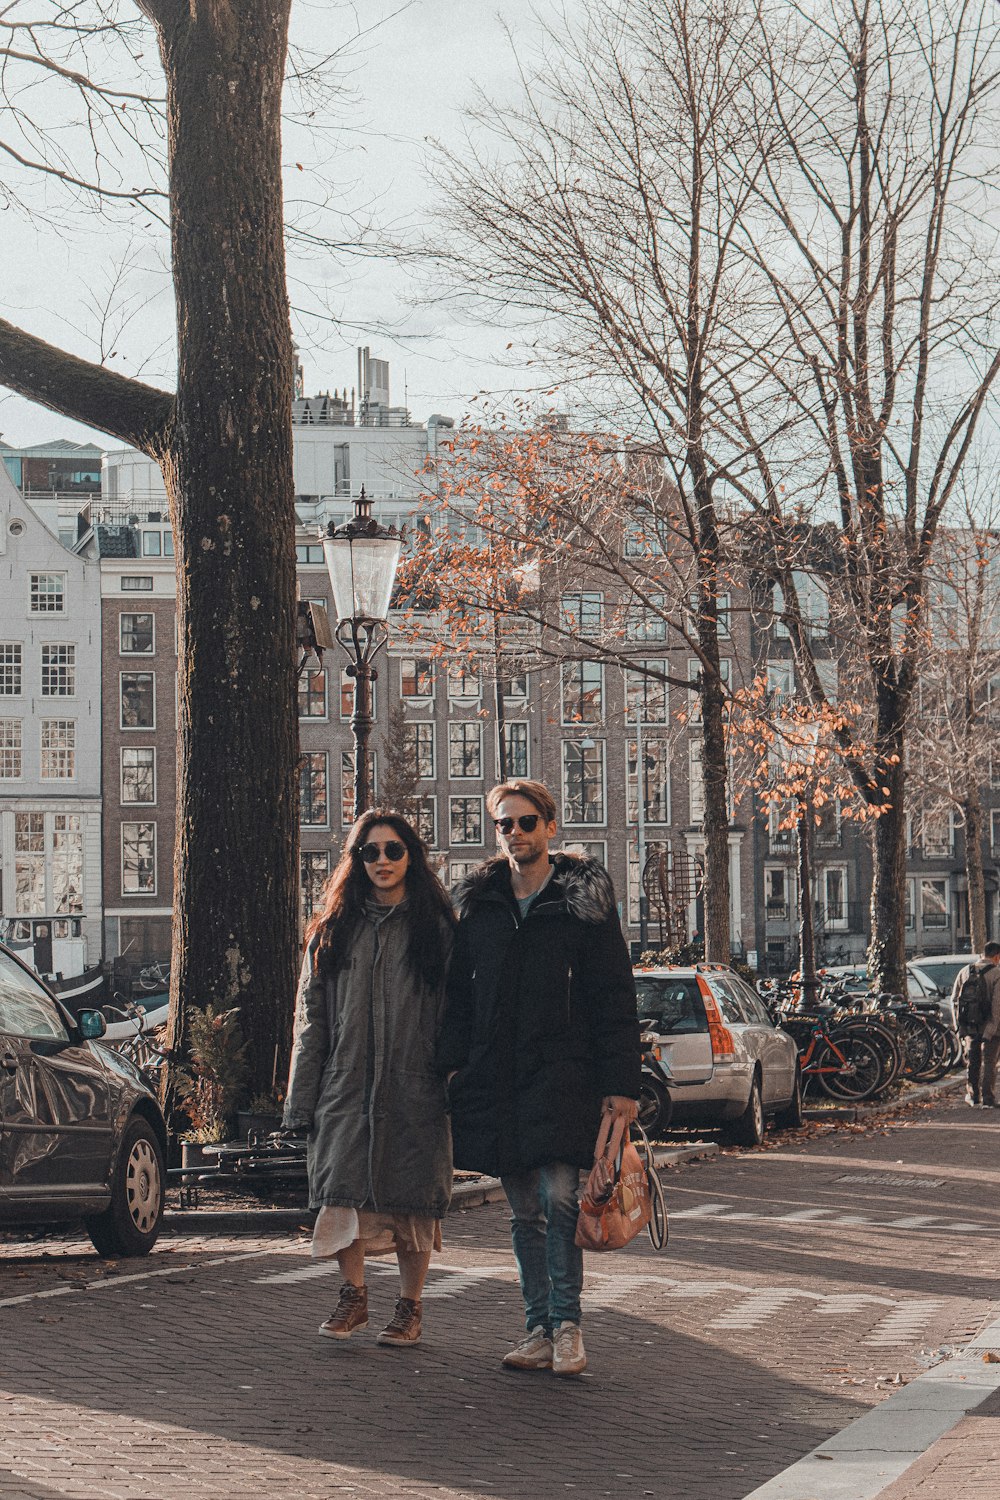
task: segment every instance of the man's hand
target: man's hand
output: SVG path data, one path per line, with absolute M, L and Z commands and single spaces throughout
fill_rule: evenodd
M 606 1096 L 602 1102 L 602 1111 L 613 1115 L 615 1120 L 622 1118 L 628 1126 L 636 1120 L 638 1112 L 638 1103 L 635 1099 L 625 1096 Z

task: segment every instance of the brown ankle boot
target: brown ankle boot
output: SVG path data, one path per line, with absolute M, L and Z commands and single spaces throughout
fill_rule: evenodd
M 355 1330 L 368 1327 L 367 1285 L 356 1286 L 346 1281 L 341 1288 L 337 1307 L 327 1320 L 320 1326 L 319 1331 L 322 1335 L 343 1340 L 349 1338 Z
M 418 1344 L 421 1340 L 422 1332 L 422 1301 L 400 1297 L 397 1301 L 393 1318 L 383 1331 L 378 1335 L 377 1342 L 384 1345 L 401 1346 Z

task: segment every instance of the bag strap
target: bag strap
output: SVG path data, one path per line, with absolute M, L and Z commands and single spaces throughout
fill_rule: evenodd
M 603 1158 L 609 1161 L 618 1160 L 619 1167 L 626 1127 L 624 1120 L 613 1116 L 610 1112 L 605 1112 L 602 1116 L 596 1144 L 594 1157 L 595 1163 Z

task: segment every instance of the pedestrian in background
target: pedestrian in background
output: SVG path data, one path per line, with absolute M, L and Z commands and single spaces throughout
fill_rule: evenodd
M 284 1120 L 286 1130 L 308 1130 L 309 1205 L 318 1211 L 312 1247 L 316 1259 L 336 1255 L 343 1280 L 337 1307 L 318 1330 L 325 1336 L 344 1340 L 369 1323 L 364 1256 L 396 1251 L 401 1293 L 392 1319 L 377 1339 L 383 1345 L 414 1345 L 422 1334 L 422 1292 L 432 1250 L 441 1246 L 440 1221 L 449 1206 L 452 1182 L 452 1155 L 444 1085 L 435 1065 L 455 919 L 446 894 L 428 863 L 424 845 L 405 818 L 372 810 L 356 821 L 310 925 L 296 1007 L 294 1039 Z
M 966 966 L 957 975 L 952 993 L 951 1002 L 960 1032 L 965 1038 L 968 1073 L 967 1103 L 973 1106 L 997 1107 L 996 1088 L 996 1074 L 1000 1053 L 1000 942 L 990 941 L 984 947 L 982 959 Z M 962 993 L 971 977 L 980 979 L 985 991 L 983 1005 L 974 1008 L 982 1012 L 970 1022 L 963 1018 L 963 1009 L 968 1013 L 969 1001 L 963 1002 Z
M 448 1075 L 456 1166 L 499 1175 L 512 1210 L 512 1239 L 526 1311 L 526 1337 L 503 1357 L 505 1367 L 523 1370 L 551 1369 L 558 1375 L 579 1375 L 587 1364 L 580 1326 L 584 1253 L 575 1245 L 580 1171 L 592 1166 L 602 1109 L 631 1123 L 637 1113 L 641 1058 L 634 983 L 610 877 L 596 860 L 548 851 L 556 830 L 554 800 L 542 783 L 515 779 L 494 788 L 487 799 L 502 854 L 473 872 L 455 893 L 460 918 L 449 982 L 449 1004 L 439 1058 Z

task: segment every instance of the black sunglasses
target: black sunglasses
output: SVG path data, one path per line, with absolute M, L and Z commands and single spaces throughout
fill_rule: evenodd
M 396 840 L 388 840 L 384 847 L 372 842 L 366 843 L 354 851 L 365 864 L 374 864 L 383 855 L 392 862 L 397 862 L 403 859 L 407 852 L 404 844 Z
M 494 826 L 502 835 L 507 836 L 514 830 L 515 824 L 523 831 L 530 833 L 535 829 L 540 820 L 541 815 L 537 813 L 528 815 L 523 815 L 516 818 L 508 817 L 502 817 L 494 820 Z

